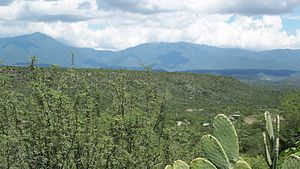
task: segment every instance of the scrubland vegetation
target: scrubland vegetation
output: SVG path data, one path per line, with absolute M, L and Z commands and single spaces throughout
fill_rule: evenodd
M 264 112 L 269 111 L 273 114 L 279 114 L 281 119 L 280 148 L 279 164 L 290 154 L 299 154 L 300 113 L 300 91 L 286 89 L 282 90 L 265 87 L 257 87 L 246 85 L 233 78 L 209 75 L 198 75 L 187 73 L 157 73 L 149 70 L 141 71 L 126 71 L 86 69 L 65 69 L 54 66 L 50 68 L 39 68 L 32 65 L 28 67 L 0 67 L 0 168 L 125 168 L 162 168 L 176 160 L 191 161 L 196 158 L 205 156 L 200 137 L 213 132 L 212 120 L 217 114 L 222 113 L 229 117 L 236 129 L 240 155 L 253 169 L 268 168 L 264 158 L 265 153 L 262 133 L 265 129 Z

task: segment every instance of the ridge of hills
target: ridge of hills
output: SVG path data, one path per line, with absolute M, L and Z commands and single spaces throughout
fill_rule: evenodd
M 254 51 L 232 48 L 222 48 L 204 45 L 200 45 L 186 42 L 168 43 L 148 43 L 129 48 L 119 51 L 101 51 L 88 48 L 80 48 L 67 45 L 51 37 L 41 33 L 30 34 L 12 37 L 0 38 L 0 59 L 7 65 L 23 65 L 28 63 L 28 56 L 36 54 L 39 60 L 38 63 L 45 66 L 55 64 L 64 67 L 70 66 L 71 62 L 70 52 L 75 53 L 75 66 L 82 68 L 112 68 L 141 69 L 141 64 L 150 65 L 155 69 L 170 71 L 203 70 L 244 69 L 250 69 L 289 70 L 300 71 L 300 50 L 284 49 L 280 49 L 265 51 Z

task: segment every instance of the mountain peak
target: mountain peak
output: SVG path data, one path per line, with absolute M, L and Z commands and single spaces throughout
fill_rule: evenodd
M 16 39 L 28 41 L 34 40 L 35 41 L 36 41 L 53 40 L 51 41 L 56 40 L 51 37 L 51 36 L 44 34 L 40 32 L 34 32 L 34 33 L 22 35 L 10 38 L 12 39 Z
M 34 32 L 34 33 L 22 35 L 11 39 L 15 42 L 22 43 L 23 46 L 26 47 L 30 46 L 29 43 L 34 44 L 36 46 L 50 46 L 54 47 L 54 46 L 58 47 L 60 46 L 64 46 L 64 44 L 58 41 L 50 36 L 46 34 L 44 34 L 40 32 Z
M 35 32 L 31 34 L 28 35 L 35 36 L 47 36 L 47 35 L 40 32 Z
M 35 33 L 24 35 L 28 37 L 42 39 L 40 38 L 45 39 L 53 39 L 51 36 L 44 34 L 40 32 L 33 32 Z

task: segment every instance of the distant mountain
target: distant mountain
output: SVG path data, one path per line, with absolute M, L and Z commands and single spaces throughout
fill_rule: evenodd
M 7 65 L 21 65 L 28 64 L 29 60 L 29 56 L 36 55 L 38 56 L 38 64 L 43 65 L 57 64 L 61 66 L 70 66 L 71 62 L 71 52 L 75 53 L 76 65 L 79 67 L 97 67 L 106 66 L 98 62 L 99 57 L 109 56 L 109 54 L 114 52 L 98 51 L 93 49 L 83 48 L 79 48 L 68 46 L 46 35 L 39 33 L 35 33 L 31 34 L 7 38 L 0 38 L 0 59 Z
M 61 66 L 69 66 L 71 63 L 70 51 L 75 54 L 75 62 L 77 67 L 113 68 L 141 69 L 141 65 L 151 65 L 155 69 L 174 71 L 197 70 L 211 70 L 234 69 L 261 69 L 284 70 L 300 70 L 300 50 L 282 49 L 258 52 L 232 48 L 220 48 L 211 46 L 194 44 L 185 42 L 171 43 L 149 43 L 140 45 L 116 52 L 110 51 L 102 51 L 86 48 L 77 48 L 66 45 L 46 35 L 39 33 L 6 38 L 0 38 L 0 58 L 6 65 L 23 65 L 28 63 L 28 56 L 35 54 L 38 56 L 40 64 L 44 65 L 57 64 Z

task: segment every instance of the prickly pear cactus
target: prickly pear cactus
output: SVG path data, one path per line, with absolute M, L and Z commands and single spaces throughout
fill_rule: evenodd
M 173 165 L 173 169 L 189 169 L 189 165 L 188 165 L 184 162 L 180 160 L 178 160 L 174 162 Z
M 174 168 L 170 165 L 168 165 L 164 168 L 167 169 L 172 169 Z
M 235 128 L 229 119 L 225 115 L 221 114 L 215 117 L 213 124 L 214 129 L 213 131 L 213 135 L 206 135 L 201 138 L 201 142 L 204 153 L 207 159 L 199 158 L 192 161 L 191 165 L 191 169 L 251 169 L 251 167 L 239 156 L 239 152 L 238 139 Z M 174 169 L 174 163 L 173 166 L 167 166 L 166 169 Z M 181 169 L 187 169 L 183 168 Z
M 211 162 L 203 158 L 196 158 L 198 159 L 194 159 L 191 163 L 191 169 L 217 169 Z
M 233 169 L 251 169 L 251 167 L 244 161 L 238 161 L 235 163 L 234 164 L 232 168 Z
M 228 158 L 231 163 L 233 163 L 237 161 L 239 157 L 239 150 L 238 139 L 236 131 L 233 125 L 229 119 L 224 115 L 222 114 L 218 114 L 214 119 L 213 123 L 214 131 L 213 129 L 213 134 L 220 143 L 224 149 Z
M 168 165 L 164 168 L 166 169 L 189 169 L 190 168 L 189 165 L 188 165 L 184 162 L 180 160 L 178 160 L 174 162 L 173 165 L 174 166 Z
M 300 157 L 299 157 L 295 155 L 290 155 L 284 162 L 282 166 L 282 169 L 300 169 Z
M 224 169 L 230 169 L 230 164 L 227 156 L 222 146 L 218 140 L 213 136 L 209 135 L 206 135 L 202 137 L 201 142 L 203 150 L 203 151 L 206 156 L 216 167 Z

